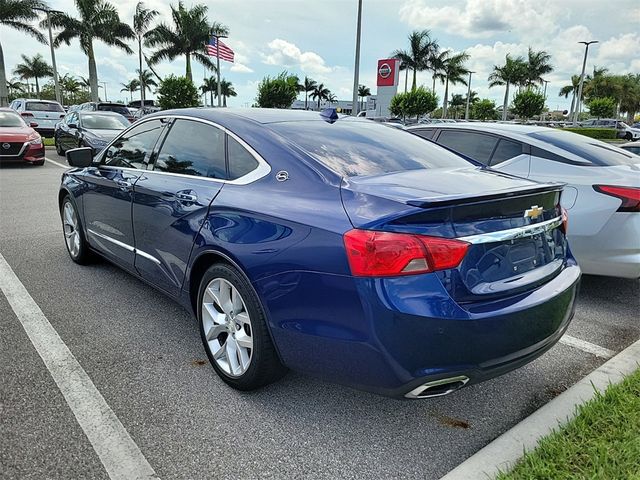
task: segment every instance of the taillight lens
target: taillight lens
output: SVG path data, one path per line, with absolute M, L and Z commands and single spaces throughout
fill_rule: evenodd
M 629 187 L 605 185 L 594 185 L 593 188 L 598 192 L 618 198 L 623 201 L 617 211 L 620 212 L 640 212 L 640 188 L 636 187 Z
M 397 276 L 425 273 L 457 267 L 466 254 L 469 244 L 459 240 L 428 236 L 354 229 L 344 234 L 344 241 L 351 271 L 354 276 L 376 277 Z
M 22 112 L 21 115 L 23 117 L 34 117 L 34 115 L 32 113 L 28 112 Z

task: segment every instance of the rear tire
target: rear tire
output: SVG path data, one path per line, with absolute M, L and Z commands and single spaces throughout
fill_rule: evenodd
M 626 132 L 625 136 L 624 138 L 629 141 L 632 141 L 633 139 L 633 134 L 630 132 Z
M 69 255 L 74 262 L 84 266 L 89 263 L 92 256 L 86 240 L 76 206 L 71 198 L 68 194 L 62 201 L 60 211 L 63 227 L 63 231 L 65 242 Z
M 214 264 L 204 273 L 199 287 L 197 316 L 202 340 L 207 355 L 214 369 L 223 381 L 233 388 L 244 391 L 254 390 L 278 380 L 286 373 L 286 369 L 280 361 L 267 329 L 265 314 L 259 299 L 250 284 L 236 268 L 227 264 Z

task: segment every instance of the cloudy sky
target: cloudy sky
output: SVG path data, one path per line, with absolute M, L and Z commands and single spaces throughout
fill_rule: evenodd
M 555 70 L 548 78 L 548 104 L 551 109 L 568 108 L 570 101 L 558 96 L 558 90 L 567 83 L 571 75 L 580 73 L 584 49 L 578 42 L 584 40 L 599 40 L 599 44 L 590 47 L 587 72 L 595 65 L 617 73 L 640 72 L 640 1 L 629 0 L 364 0 L 360 82 L 366 84 L 375 94 L 375 70 L 378 59 L 387 57 L 395 48 L 407 48 L 407 34 L 414 29 L 429 29 L 443 48 L 468 52 L 471 57 L 467 67 L 475 71 L 472 88 L 482 96 L 502 102 L 502 88 L 487 88 L 487 77 L 495 64 L 503 64 L 505 54 L 522 55 L 530 46 L 552 53 Z M 239 96 L 228 101 L 231 106 L 248 106 L 255 100 L 257 83 L 266 75 L 274 75 L 285 69 L 302 77 L 307 75 L 327 86 L 342 99 L 351 99 L 355 44 L 356 0 L 325 0 L 321 2 L 290 0 L 205 0 L 211 19 L 229 25 L 231 37 L 225 41 L 237 52 L 235 65 L 223 62 L 222 75 L 234 84 Z M 126 99 L 120 84 L 132 78 L 137 67 L 137 56 L 129 56 L 119 50 L 96 43 L 99 80 L 107 82 L 108 99 Z M 20 33 L 0 26 L 0 34 L 9 78 L 21 54 L 43 53 L 49 60 L 49 49 Z M 56 53 L 60 73 L 87 76 L 87 61 L 76 44 L 60 46 Z M 156 70 L 161 74 L 184 74 L 184 58 L 160 64 Z M 132 0 L 113 0 L 123 21 L 130 22 L 136 2 Z M 161 12 L 161 20 L 169 20 L 169 1 L 146 0 L 144 4 Z M 49 0 L 50 7 L 75 14 L 74 0 Z M 204 73 L 202 66 L 194 64 L 194 79 L 199 86 Z M 419 73 L 417 82 L 431 86 L 429 73 Z M 466 86 L 453 86 L 453 93 L 466 94 Z M 443 87 L 438 84 L 438 93 L 442 99 Z

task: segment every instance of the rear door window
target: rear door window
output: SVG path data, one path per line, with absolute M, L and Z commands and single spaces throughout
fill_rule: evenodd
M 455 151 L 484 164 L 488 166 L 489 160 L 498 141 L 498 138 L 488 135 L 480 133 L 446 129 L 441 131 L 437 139 L 437 143 L 444 145 Z
M 504 139 L 500 139 L 498 145 L 493 154 L 491 158 L 490 165 L 494 166 L 511 159 L 523 153 L 523 145 L 519 142 Z
M 171 127 L 164 141 L 154 165 L 154 170 L 171 173 L 220 179 L 227 179 L 226 168 L 224 138 L 225 133 L 220 129 L 201 122 L 179 119 Z
M 131 129 L 109 146 L 102 159 L 101 164 L 110 166 L 139 169 L 146 169 L 149 162 L 156 143 L 162 132 L 164 125 L 162 121 L 158 119 L 149 121 L 141 124 Z

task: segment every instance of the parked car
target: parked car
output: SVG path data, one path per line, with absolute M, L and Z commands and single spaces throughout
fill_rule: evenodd
M 615 145 L 623 149 L 626 151 L 633 153 L 637 155 L 640 155 L 640 142 L 629 142 L 627 143 Z
M 80 147 L 90 147 L 95 155 L 106 146 L 108 142 L 130 125 L 129 121 L 118 113 L 107 111 L 91 111 L 83 110 L 70 113 L 56 126 L 54 140 L 57 153 L 62 156 L 69 149 Z
M 118 113 L 124 116 L 129 122 L 133 122 L 134 120 L 133 116 L 128 108 L 124 105 L 120 103 L 104 102 L 87 102 L 80 105 L 78 109 L 80 111 L 88 110 L 91 111 L 109 111 Z
M 18 98 L 11 102 L 10 108 L 18 112 L 27 122 L 36 124 L 32 127 L 42 136 L 47 137 L 53 137 L 55 126 L 65 115 L 65 110 L 58 102 L 45 100 Z
M 640 164 L 640 158 L 612 145 L 574 133 L 542 127 L 504 124 L 473 123 L 461 125 L 439 125 L 435 127 L 418 127 L 410 131 L 500 171 L 539 181 L 562 181 L 568 184 L 562 196 L 562 204 L 570 213 L 569 243 L 584 273 L 632 278 L 640 277 Z
M 631 127 L 622 121 L 614 119 L 592 119 L 580 122 L 580 126 L 594 128 L 615 128 L 617 131 L 617 138 L 621 138 L 633 141 L 640 139 L 640 128 Z
M 0 108 L 0 164 L 12 162 L 26 162 L 35 165 L 43 165 L 45 161 L 45 149 L 40 135 L 30 126 L 25 122 L 23 118 L 13 110 L 8 108 Z
M 66 245 L 72 260 L 83 265 L 94 251 L 169 295 L 196 314 L 205 350 L 215 370 L 226 383 L 241 390 L 251 390 L 279 378 L 287 367 L 376 392 L 400 397 L 423 398 L 444 394 L 517 368 L 547 351 L 564 334 L 572 315 L 580 274 L 565 240 L 566 222 L 559 203 L 562 184 L 542 184 L 485 169 L 416 136 L 363 119 L 304 111 L 263 109 L 186 109 L 158 112 L 140 120 L 118 136 L 95 158 L 89 149 L 69 150 L 66 158 L 73 168 L 63 174 L 59 202 Z
M 152 113 L 155 113 L 161 110 L 159 107 L 151 106 L 147 106 L 139 108 L 138 108 L 134 115 L 133 114 L 134 121 Z

